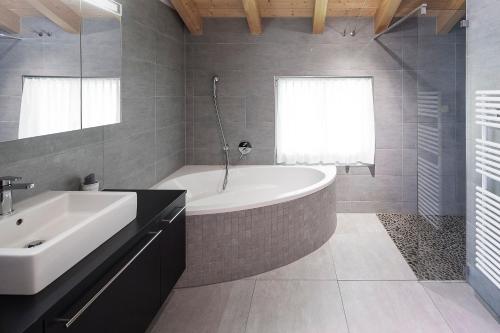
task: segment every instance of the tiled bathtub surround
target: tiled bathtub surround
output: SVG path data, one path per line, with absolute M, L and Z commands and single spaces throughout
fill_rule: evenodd
M 227 213 L 192 216 L 187 216 L 187 268 L 176 287 L 196 286 L 232 280 L 259 274 L 290 263 L 316 250 L 330 238 L 336 227 L 335 182 L 327 187 L 315 193 L 287 202 L 255 209 Z
M 351 20 L 337 17 L 327 21 L 326 31 L 319 35 L 311 34 L 311 20 L 306 18 L 274 19 L 263 19 L 264 33 L 260 36 L 250 36 L 245 19 L 208 19 L 204 21 L 204 34 L 200 36 L 186 35 L 187 101 L 187 164 L 221 164 L 223 159 L 211 99 L 211 77 L 215 74 L 219 75 L 220 108 L 231 153 L 231 163 L 274 164 L 275 137 L 274 76 L 296 75 L 327 76 L 374 76 L 374 86 L 376 134 L 376 164 L 375 177 L 371 176 L 368 168 L 351 168 L 348 176 L 341 167 L 337 178 L 338 190 L 338 210 L 344 212 L 417 212 L 417 92 L 421 89 L 442 90 L 446 92 L 447 119 L 445 139 L 446 166 L 445 180 L 448 187 L 455 189 L 460 195 L 445 198 L 451 202 L 463 202 L 463 169 L 455 170 L 462 155 L 455 153 L 464 147 L 454 143 L 463 137 L 463 126 L 456 126 L 455 120 L 463 122 L 463 88 L 459 100 L 455 83 L 464 84 L 456 68 L 464 67 L 463 30 L 456 29 L 446 36 L 435 36 L 435 19 L 410 20 L 395 31 L 383 36 L 377 41 L 372 40 L 373 21 L 362 18 L 357 18 L 358 32 L 355 37 L 343 37 L 339 34 Z M 251 141 L 254 149 L 246 161 L 239 161 L 238 142 L 243 139 Z M 456 209 L 450 204 L 443 209 Z
M 106 188 L 147 188 L 185 164 L 185 107 L 184 32 L 183 24 L 174 11 L 159 1 L 122 0 L 124 15 L 122 19 L 123 42 L 122 67 L 122 123 L 114 125 L 21 140 L 0 143 L 0 175 L 24 176 L 24 180 L 36 183 L 35 189 L 28 191 L 17 191 L 14 195 L 16 201 L 47 190 L 78 190 L 82 178 L 93 171 Z M 8 103 L 4 96 L 0 96 L 0 103 Z M 0 50 L 0 58 L 5 55 L 8 50 Z M 5 74 L 5 68 L 0 68 L 0 76 Z M 102 49 L 103 45 L 94 47 Z

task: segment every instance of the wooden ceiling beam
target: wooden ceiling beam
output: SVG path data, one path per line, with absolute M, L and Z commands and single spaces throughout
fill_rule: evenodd
M 172 0 L 170 1 L 182 19 L 184 23 L 192 35 L 201 35 L 203 32 L 203 22 L 198 10 L 196 6 L 192 0 Z
M 465 8 L 466 0 L 450 0 L 447 8 L 450 8 L 450 10 L 442 10 L 438 11 L 436 22 L 436 34 L 446 34 L 450 32 L 453 28 L 465 15 Z
M 465 10 L 466 0 L 449 0 L 449 2 L 446 7 L 446 9 L 448 9 Z
M 63 29 L 64 31 L 72 33 L 80 33 L 81 25 L 81 17 L 75 12 L 67 5 L 60 0 L 26 0 L 27 2 L 43 15 Z
M 316 34 L 320 34 L 324 32 L 325 28 L 326 18 L 327 14 L 328 0 L 315 0 L 313 16 L 313 33 Z
M 465 10 L 444 10 L 440 11 L 437 15 L 436 22 L 436 34 L 446 34 L 450 32 L 453 28 L 465 15 Z
M 375 14 L 374 21 L 374 32 L 377 34 L 383 31 L 388 28 L 397 11 L 401 4 L 402 0 L 381 0 L 378 8 Z
M 250 32 L 253 35 L 258 35 L 262 34 L 262 29 L 261 18 L 257 2 L 257 0 L 242 0 L 243 6 L 245 13 Z
M 2 6 L 0 6 L 0 28 L 4 29 L 11 33 L 16 33 L 16 34 L 20 33 L 21 27 L 20 18 L 17 14 Z

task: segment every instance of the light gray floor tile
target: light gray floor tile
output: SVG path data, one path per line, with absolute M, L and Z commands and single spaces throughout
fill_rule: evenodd
M 423 282 L 421 283 L 447 322 L 452 329 L 454 333 L 474 333 L 478 332 L 485 333 L 496 333 L 500 332 L 500 325 L 484 307 L 475 294 L 472 288 L 466 282 L 447 282 L 433 281 L 431 282 Z
M 337 216 L 337 228 L 335 234 L 356 233 L 379 232 L 386 233 L 386 231 L 376 215 L 377 214 L 361 213 L 338 213 Z
M 247 326 L 247 333 L 324 333 L 333 332 L 337 333 L 348 332 L 343 311 L 337 281 L 294 281 L 262 280 L 256 282 L 255 290 Z
M 171 298 L 164 308 L 160 312 L 152 326 L 150 333 L 243 333 L 245 330 L 245 326 L 250 307 L 255 281 L 249 280 L 240 280 L 238 281 L 200 287 L 181 289 L 175 289 Z
M 260 274 L 252 278 L 256 279 L 275 280 L 335 280 L 336 276 L 330 247 L 328 243 L 325 243 L 322 247 L 310 254 L 290 264 L 262 274 Z
M 402 333 L 451 333 L 451 331 L 423 287 L 418 282 L 406 281 L 339 281 L 344 306 L 350 333 Z
M 330 241 L 332 250 L 337 277 L 340 280 L 416 280 L 416 276 L 404 259 L 390 237 L 386 233 L 378 232 L 371 233 L 355 233 L 335 234 Z

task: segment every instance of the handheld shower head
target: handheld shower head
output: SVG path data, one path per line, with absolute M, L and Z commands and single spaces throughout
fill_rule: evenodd
M 213 75 L 213 83 L 215 83 L 219 82 L 219 78 L 216 74 L 214 77 Z

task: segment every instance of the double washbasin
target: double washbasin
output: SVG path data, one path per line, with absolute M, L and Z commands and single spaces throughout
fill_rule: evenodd
M 6 216 L 0 216 L 0 294 L 23 295 L 32 295 L 37 293 L 47 286 L 137 217 L 137 196 L 135 192 L 90 192 L 50 191 L 24 201 L 18 204 L 13 214 Z

